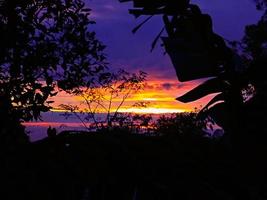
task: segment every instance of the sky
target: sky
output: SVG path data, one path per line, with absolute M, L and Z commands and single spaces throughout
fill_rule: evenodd
M 174 69 L 168 55 L 164 55 L 164 50 L 161 46 L 160 40 L 155 50 L 150 52 L 152 42 L 163 26 L 161 16 L 154 17 L 141 28 L 136 34 L 132 34 L 131 30 L 145 18 L 136 19 L 128 13 L 128 9 L 132 7 L 132 2 L 126 3 L 121 3 L 117 0 L 86 0 L 86 5 L 92 9 L 91 18 L 97 23 L 90 28 L 96 32 L 98 37 L 107 47 L 106 52 L 110 68 L 113 69 L 122 68 L 128 71 L 133 72 L 140 70 L 144 71 L 148 73 L 147 83 L 149 87 L 140 94 L 133 97 L 125 104 L 127 108 L 135 100 L 152 100 L 153 104 L 151 104 L 155 112 L 165 112 L 187 111 L 202 107 L 211 97 L 204 98 L 190 104 L 184 104 L 176 101 L 175 98 L 185 93 L 202 82 L 204 80 L 197 80 L 189 82 L 179 82 Z M 213 19 L 214 31 L 228 40 L 240 40 L 243 36 L 245 25 L 256 23 L 260 17 L 262 13 L 256 10 L 253 0 L 195 0 L 190 3 L 196 3 L 204 13 L 210 14 Z M 70 98 L 64 94 L 60 94 L 56 102 L 74 104 L 78 99 Z
M 107 47 L 105 52 L 107 56 L 110 68 L 115 69 L 122 68 L 130 72 L 135 72 L 141 70 L 148 73 L 147 84 L 146 89 L 141 92 L 130 97 L 121 111 L 127 111 L 161 113 L 191 111 L 205 105 L 212 96 L 205 97 L 195 102 L 184 104 L 175 100 L 175 98 L 185 93 L 199 84 L 204 80 L 198 80 L 187 82 L 179 82 L 176 76 L 175 71 L 168 56 L 164 54 L 164 50 L 159 43 L 153 52 L 150 52 L 152 42 L 163 26 L 162 17 L 154 17 L 141 28 L 136 34 L 132 34 L 131 30 L 145 18 L 142 18 L 137 20 L 128 13 L 128 9 L 132 7 L 132 3 L 121 3 L 117 0 L 86 0 L 86 5 L 92 9 L 90 18 L 97 22 L 89 28 L 95 31 L 98 39 L 104 43 Z M 243 36 L 245 25 L 256 23 L 260 17 L 262 13 L 256 10 L 253 0 L 195 0 L 191 2 L 198 4 L 203 13 L 210 14 L 213 20 L 214 31 L 228 40 L 240 40 Z M 38 125 L 46 127 L 53 122 L 54 125 L 59 127 L 63 122 L 59 115 L 50 113 L 44 117 L 44 121 L 39 124 L 29 124 L 33 131 Z M 80 99 L 76 97 L 72 97 L 61 92 L 54 100 L 56 101 L 55 108 L 60 104 L 70 104 L 74 105 L 80 103 Z M 130 106 L 136 101 L 150 101 L 148 108 L 140 110 L 133 110 Z M 115 100 L 114 106 L 118 105 L 119 100 Z M 77 125 L 72 126 L 77 128 Z
M 129 7 L 130 9 L 133 3 L 119 3 L 118 0 L 86 0 L 87 4 L 92 10 L 92 18 L 98 23 L 93 27 L 96 31 L 98 37 L 107 45 L 107 49 L 108 58 L 112 66 L 121 67 L 123 66 L 131 70 L 139 68 L 146 70 L 155 78 L 175 78 L 174 71 L 167 55 L 163 55 L 164 51 L 159 44 L 155 50 L 151 54 L 150 51 L 151 43 L 160 30 L 164 26 L 161 17 L 155 17 L 143 26 L 142 29 L 135 34 L 132 34 L 131 31 L 138 23 L 144 19 L 137 20 L 127 12 Z M 196 0 L 192 3 L 197 3 L 201 9 L 203 13 L 208 13 L 213 17 L 214 31 L 218 33 L 228 40 L 240 40 L 243 35 L 245 25 L 255 23 L 261 15 L 261 13 L 255 9 L 255 5 L 252 0 L 211 0 Z

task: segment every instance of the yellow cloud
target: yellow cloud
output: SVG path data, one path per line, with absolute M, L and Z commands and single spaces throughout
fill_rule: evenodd
M 199 81 L 193 81 L 185 83 L 180 83 L 176 80 L 155 80 L 151 79 L 147 81 L 147 86 L 144 90 L 130 96 L 126 99 L 124 103 L 119 110 L 119 112 L 149 113 L 169 113 L 189 111 L 193 111 L 195 108 L 199 108 L 207 103 L 211 96 L 206 97 L 198 101 L 186 104 L 176 101 L 175 98 L 185 93 L 200 83 Z M 67 104 L 78 105 L 82 109 L 86 109 L 86 105 L 82 104 L 83 98 L 79 96 L 73 96 L 62 93 L 53 99 L 55 102 L 55 108 L 60 104 Z M 122 100 L 121 96 L 112 99 L 111 111 L 115 111 L 120 104 Z M 131 106 L 137 102 L 151 102 L 144 108 L 137 108 Z M 104 108 L 99 107 L 96 112 L 106 112 Z M 108 105 L 108 101 L 103 104 L 107 109 Z M 106 94 L 104 98 L 109 99 L 109 94 Z M 166 85 L 171 85 L 171 87 L 166 87 Z

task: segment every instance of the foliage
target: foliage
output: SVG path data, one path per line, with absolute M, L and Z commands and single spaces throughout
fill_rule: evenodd
M 209 94 L 217 93 L 217 95 L 206 105 L 202 111 L 204 118 L 208 115 L 207 110 L 211 112 L 213 107 L 216 110 L 225 110 L 226 107 L 233 107 L 227 110 L 233 110 L 233 114 L 242 102 L 241 92 L 245 89 L 243 81 L 239 73 L 236 69 L 240 67 L 244 67 L 242 57 L 232 51 L 226 44 L 223 38 L 214 32 L 213 30 L 211 17 L 207 14 L 203 14 L 198 6 L 194 4 L 190 4 L 189 1 L 180 1 L 184 2 L 183 6 L 176 2 L 171 2 L 175 8 L 169 6 L 168 2 L 160 1 L 165 7 L 159 12 L 155 10 L 152 3 L 147 3 L 144 10 L 139 15 L 146 15 L 145 9 L 149 9 L 154 14 L 163 14 L 164 28 L 169 37 L 162 37 L 166 51 L 169 55 L 176 70 L 177 76 L 180 81 L 185 81 L 213 76 L 213 78 L 205 82 L 182 96 L 177 98 L 177 100 L 186 103 L 194 101 L 203 97 Z M 225 125 L 224 128 L 228 128 L 225 123 L 217 119 L 214 120 L 220 125 Z M 134 2 L 134 7 L 139 7 L 136 0 Z M 130 11 L 131 14 L 135 14 L 139 10 Z M 156 39 L 156 40 L 161 36 L 162 30 Z M 231 105 L 226 105 L 229 101 Z M 214 110 L 213 117 L 216 115 Z M 177 11 L 182 8 L 182 11 Z M 204 116 L 204 110 L 206 116 Z
M 203 109 L 199 116 L 205 116 L 209 115 L 213 117 L 217 123 L 223 127 L 227 131 L 231 130 L 237 132 L 245 132 L 246 130 L 240 126 L 242 122 L 248 118 L 250 113 L 246 111 L 250 108 L 247 106 L 251 106 L 251 102 L 254 102 L 254 107 L 259 105 L 262 109 L 266 108 L 264 101 L 266 100 L 266 79 L 264 71 L 264 67 L 267 62 L 267 28 L 266 11 L 258 23 L 253 25 L 248 25 L 245 30 L 245 36 L 241 42 L 231 42 L 232 48 L 232 58 L 230 61 L 230 71 L 226 71 L 213 79 L 209 80 L 180 97 L 178 99 L 179 101 L 186 102 L 190 102 L 212 93 L 218 93 Z M 266 1 L 257 1 L 261 8 L 265 9 Z M 238 72 L 238 65 L 242 65 L 242 70 Z M 262 99 L 256 102 L 255 99 L 260 99 Z M 239 60 L 235 59 L 238 55 Z M 252 123 L 255 119 L 251 119 Z M 254 112 L 260 112 L 255 110 L 254 110 Z
M 150 134 L 154 134 L 155 130 L 155 123 L 151 114 L 128 114 L 126 119 L 128 121 L 120 120 L 119 128 L 126 129 L 129 133 L 140 134 L 145 134 L 149 135 Z
M 267 1 L 265 0 L 254 0 L 256 4 L 257 8 L 258 9 L 262 9 L 266 8 L 267 4 Z
M 17 0 L 15 1 L 4 1 L 1 7 L 0 14 L 0 41 L 1 45 L 0 54 L 0 96 L 9 100 L 12 105 L 12 112 L 16 112 L 22 120 L 30 120 L 39 118 L 41 110 L 44 112 L 50 109 L 48 98 L 57 95 L 56 88 L 71 91 L 73 88 L 83 86 L 90 86 L 94 84 L 94 78 L 106 67 L 105 58 L 103 51 L 105 47 L 95 38 L 95 33 L 88 30 L 94 22 L 89 19 L 90 11 L 81 0 L 69 1 L 58 0 L 54 1 L 36 0 L 21 1 Z
M 144 134 L 146 135 L 155 134 L 155 122 L 154 122 L 151 114 L 145 114 L 127 113 L 118 113 L 117 117 L 114 120 L 111 127 L 105 127 L 103 128 L 109 131 L 114 131 L 118 134 L 119 133 L 138 134 Z
M 143 3 L 133 0 L 135 9 L 130 9 L 130 13 L 137 17 L 141 15 L 163 15 L 164 27 L 169 37 L 163 37 L 164 46 L 172 61 L 176 70 L 177 75 L 180 81 L 192 80 L 198 78 L 204 78 L 213 77 L 176 99 L 184 103 L 192 102 L 210 94 L 215 94 L 214 98 L 201 110 L 198 116 L 203 119 L 210 117 L 228 133 L 234 133 L 238 136 L 234 139 L 240 140 L 242 133 L 247 131 L 244 124 L 251 111 L 256 112 L 260 112 L 261 120 L 265 118 L 263 112 L 258 108 L 266 109 L 266 91 L 267 85 L 264 71 L 267 61 L 267 22 L 266 0 L 254 0 L 258 8 L 265 11 L 263 16 L 257 24 L 247 26 L 245 32 L 245 36 L 242 41 L 227 41 L 222 37 L 213 31 L 212 18 L 207 14 L 202 13 L 198 5 L 190 4 L 189 1 L 184 1 L 186 6 L 182 6 L 176 2 L 172 2 L 176 9 L 169 7 L 167 1 L 159 1 L 161 6 L 156 6 L 151 2 Z M 142 26 L 148 19 L 135 28 L 134 32 Z M 160 32 L 155 41 L 159 39 L 163 31 Z M 189 42 L 194 40 L 193 45 Z M 254 122 L 259 120 L 251 119 Z M 253 126 L 255 129 L 255 122 Z
M 179 113 L 173 114 L 170 116 L 166 116 L 164 115 L 159 118 L 155 124 L 155 126 L 156 132 L 162 135 L 170 135 L 183 136 L 187 137 L 194 136 L 196 137 L 205 135 L 204 129 L 206 129 L 207 123 L 207 121 L 203 120 L 197 118 L 197 113 L 191 112 L 192 113 L 187 112 L 185 113 Z
M 75 95 L 81 98 L 81 107 L 77 106 L 69 105 L 60 105 L 61 108 L 68 111 L 65 115 L 67 118 L 69 114 L 75 115 L 83 124 L 88 130 L 116 126 L 114 125 L 122 126 L 122 123 L 126 123 L 130 116 L 126 114 L 120 114 L 120 108 L 124 105 L 125 101 L 129 98 L 134 94 L 139 92 L 144 89 L 146 77 L 146 73 L 141 71 L 138 73 L 134 73 L 132 74 L 120 69 L 118 72 L 112 73 L 102 73 L 99 77 L 99 81 L 100 85 L 97 87 L 81 87 L 75 91 Z M 101 113 L 104 117 L 97 117 Z M 140 101 L 138 105 L 141 105 Z M 146 106 L 143 103 L 142 106 Z

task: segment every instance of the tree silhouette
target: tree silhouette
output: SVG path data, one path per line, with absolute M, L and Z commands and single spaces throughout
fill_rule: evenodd
M 130 73 L 120 69 L 118 72 L 113 72 L 101 73 L 98 80 L 100 85 L 97 87 L 81 87 L 76 89 L 73 94 L 81 98 L 81 102 L 82 106 L 80 107 L 76 105 L 67 105 L 63 104 L 59 106 L 64 110 L 68 111 L 65 115 L 65 117 L 69 117 L 70 114 L 73 115 L 80 120 L 85 128 L 89 130 L 99 130 L 105 128 L 111 128 L 117 126 L 122 126 L 121 123 L 124 125 L 130 117 L 126 114 L 121 114 L 120 111 L 121 107 L 126 103 L 124 102 L 134 94 L 141 92 L 145 88 L 146 73 L 141 71 L 137 73 Z M 102 117 L 98 117 L 101 112 Z
M 17 0 L 15 1 L 5 1 L 1 2 L 0 17 L 0 94 L 1 100 L 8 102 L 9 106 L 7 112 L 1 116 L 1 127 L 5 124 L 3 120 L 7 115 L 15 115 L 18 120 L 26 121 L 40 118 L 40 112 L 45 112 L 49 110 L 51 101 L 48 98 L 57 95 L 57 89 L 61 89 L 70 91 L 77 87 L 86 86 L 93 86 L 95 77 L 106 68 L 105 56 L 103 52 L 105 46 L 96 39 L 95 32 L 88 30 L 94 22 L 89 19 L 90 9 L 86 8 L 82 0 L 66 1 L 57 0 L 55 1 L 33 0 L 21 1 Z
M 246 26 L 245 35 L 242 41 L 233 41 L 229 43 L 228 49 L 231 50 L 231 56 L 228 62 L 229 66 L 226 70 L 215 78 L 209 80 L 190 91 L 177 99 L 180 101 L 185 102 L 190 102 L 212 93 L 218 93 L 203 109 L 200 113 L 200 116 L 205 116 L 209 115 L 213 117 L 217 123 L 223 127 L 228 133 L 231 133 L 232 143 L 237 144 L 244 140 L 246 141 L 248 136 L 251 141 L 251 135 L 247 136 L 252 132 L 256 132 L 253 137 L 258 137 L 261 132 L 263 133 L 265 129 L 260 125 L 266 123 L 265 115 L 266 109 L 266 78 L 264 72 L 264 66 L 266 66 L 267 60 L 267 48 L 266 44 L 267 40 L 266 5 L 266 1 L 257 1 L 257 7 L 260 9 L 265 9 L 265 13 L 257 24 Z
M 159 134 L 166 135 L 172 135 L 180 137 L 195 137 L 195 138 L 199 137 L 203 137 L 208 133 L 205 133 L 204 129 L 207 128 L 207 121 L 198 119 L 197 117 L 197 113 L 193 112 L 189 113 L 190 112 L 186 113 L 179 113 L 173 114 L 170 116 L 164 116 L 164 115 L 159 118 L 156 123 L 156 130 Z
M 226 133 L 230 133 L 232 139 L 235 143 L 242 138 L 242 134 L 247 131 L 244 124 L 248 112 L 246 106 L 250 102 L 249 99 L 265 94 L 264 89 L 264 83 L 265 77 L 262 68 L 266 63 L 266 12 L 260 21 L 257 25 L 247 26 L 246 31 L 246 35 L 241 42 L 231 41 L 233 42 L 226 41 L 220 36 L 213 31 L 212 18 L 207 14 L 203 14 L 197 5 L 192 4 L 188 1 L 160 1 L 160 5 L 151 2 L 146 4 L 141 4 L 138 0 L 133 0 L 135 9 L 131 9 L 130 13 L 137 17 L 141 15 L 154 15 L 159 14 L 163 15 L 163 19 L 168 37 L 162 37 L 166 51 L 169 55 L 176 70 L 177 76 L 180 81 L 187 81 L 195 79 L 213 77 L 185 94 L 177 98 L 177 100 L 186 103 L 194 101 L 210 94 L 216 94 L 214 98 L 200 111 L 199 116 L 205 118 L 210 115 L 217 124 L 223 127 Z M 255 0 L 258 9 L 266 9 L 266 0 Z M 263 97 L 260 104 L 264 107 L 264 99 Z M 163 31 L 161 31 L 156 40 L 160 37 Z M 173 7 L 168 7 L 171 2 Z M 180 9 L 171 9 L 178 7 Z
M 261 9 L 266 8 L 267 4 L 267 1 L 265 0 L 254 0 L 257 6 L 257 9 Z

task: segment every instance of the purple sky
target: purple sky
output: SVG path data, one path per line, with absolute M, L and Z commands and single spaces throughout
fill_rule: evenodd
M 157 47 L 151 54 L 150 52 L 151 44 L 153 40 L 163 26 L 162 21 L 160 17 L 155 17 L 150 21 L 139 31 L 134 36 L 131 31 L 143 18 L 139 20 L 135 20 L 134 17 L 128 14 L 128 9 L 133 5 L 130 3 L 119 3 L 118 0 L 86 0 L 88 6 L 93 9 L 92 16 L 97 23 L 94 27 L 98 36 L 107 46 L 106 52 L 107 52 L 109 61 L 113 67 L 125 68 L 129 70 L 138 70 L 140 69 L 149 73 L 152 77 L 162 79 L 175 79 L 176 76 L 168 57 L 163 55 L 163 50 L 160 46 L 160 41 Z M 234 40 L 238 40 L 242 38 L 245 25 L 255 23 L 261 15 L 261 13 L 255 9 L 255 5 L 252 0 L 195 0 L 191 3 L 197 3 L 204 13 L 208 13 L 212 16 L 214 25 L 214 30 L 227 39 Z
M 106 53 L 108 54 L 108 60 L 112 67 L 124 68 L 130 71 L 141 70 L 148 72 L 150 78 L 158 80 L 162 82 L 162 88 L 158 89 L 160 93 L 164 87 L 166 93 L 169 88 L 173 94 L 174 92 L 173 103 L 178 105 L 178 102 L 174 100 L 180 90 L 184 88 L 188 90 L 189 83 L 180 83 L 178 87 L 172 90 L 172 85 L 177 79 L 173 68 L 168 56 L 163 54 L 164 50 L 159 46 L 160 42 L 154 51 L 150 53 L 151 44 L 153 40 L 163 26 L 161 17 L 155 17 L 144 26 L 137 34 L 133 35 L 130 31 L 141 21 L 133 19 L 135 18 L 127 13 L 132 4 L 130 3 L 119 3 L 118 0 L 86 0 L 87 5 L 93 9 L 92 17 L 97 23 L 94 27 L 98 37 L 103 43 L 107 45 Z M 242 38 L 245 25 L 257 22 L 262 13 L 256 10 L 253 0 L 194 0 L 193 3 L 197 3 L 204 13 L 210 14 L 213 18 L 214 30 L 227 39 L 232 40 L 239 40 Z M 35 125 L 27 127 L 34 132 L 38 128 L 38 134 L 34 134 L 30 137 L 35 140 L 46 136 L 47 124 Z M 54 122 L 53 127 L 60 126 L 64 119 L 56 113 L 49 113 L 44 116 L 44 121 Z M 66 98 L 59 98 L 58 102 L 64 101 L 61 103 L 66 103 Z M 75 120 L 71 119 L 71 122 L 75 124 Z M 39 131 L 43 129 L 43 134 Z

